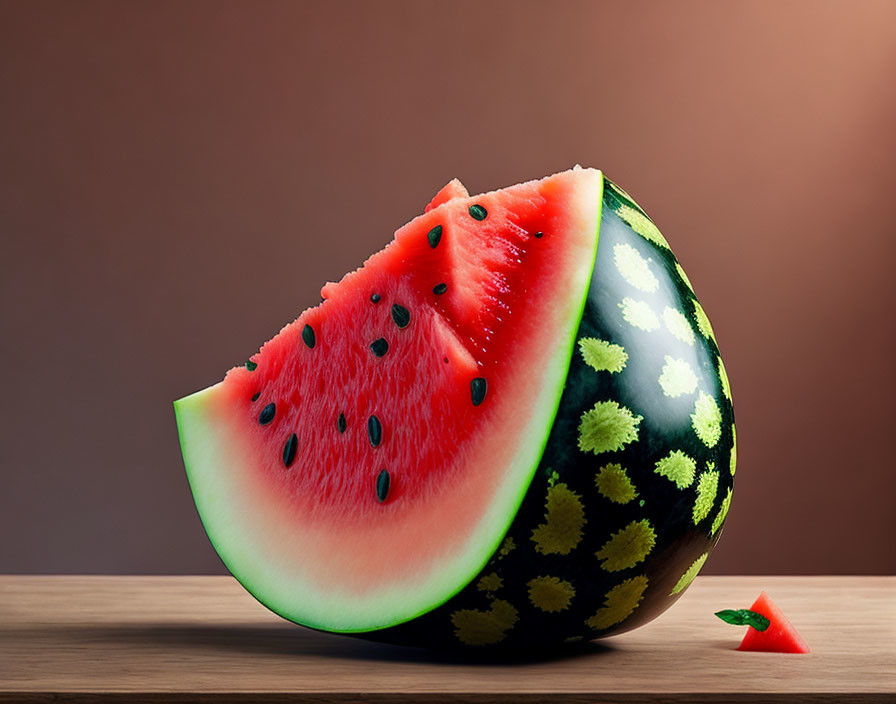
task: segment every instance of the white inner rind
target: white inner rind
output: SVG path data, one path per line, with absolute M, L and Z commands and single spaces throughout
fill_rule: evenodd
M 268 489 L 250 481 L 245 468 L 251 466 L 252 456 L 238 441 L 238 422 L 229 416 L 225 388 L 220 383 L 174 403 L 184 460 L 197 508 L 208 535 L 228 569 L 261 602 L 283 617 L 307 626 L 343 633 L 382 629 L 410 620 L 441 605 L 469 583 L 495 552 L 518 511 L 540 461 L 560 402 L 596 256 L 603 181 L 600 171 L 583 169 L 569 206 L 571 227 L 580 231 L 569 233 L 572 265 L 566 269 L 566 279 L 557 283 L 557 290 L 568 293 L 555 297 L 552 310 L 542 309 L 546 318 L 556 320 L 552 337 L 558 343 L 541 368 L 528 374 L 534 392 L 521 403 L 507 403 L 505 413 L 495 420 L 495 434 L 504 436 L 510 450 L 486 511 L 479 515 L 461 549 L 447 555 L 434 545 L 432 564 L 421 565 L 418 573 L 365 589 L 363 569 L 347 574 L 345 558 L 338 561 L 339 569 L 328 569 L 327 556 L 316 553 L 322 537 L 315 526 L 297 526 L 295 515 L 286 515 L 285 503 L 265 494 Z M 442 520 L 436 511 L 427 520 Z M 428 539 L 425 530 L 419 531 L 420 540 Z M 345 550 L 354 549 L 348 539 Z

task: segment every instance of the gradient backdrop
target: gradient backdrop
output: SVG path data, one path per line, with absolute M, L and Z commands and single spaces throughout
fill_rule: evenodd
M 217 380 L 317 298 L 321 284 L 360 264 L 454 175 L 479 192 L 581 164 L 599 167 L 640 199 L 673 244 L 714 324 L 732 381 L 738 424 L 738 488 L 722 542 L 706 567 L 708 573 L 892 573 L 896 567 L 894 420 L 896 125 L 896 1 L 847 1 L 704 2 L 344 2 L 340 3 L 0 2 L 0 348 L 3 382 L 0 409 L 0 572 L 221 573 L 222 568 L 195 515 L 180 457 L 170 401 Z

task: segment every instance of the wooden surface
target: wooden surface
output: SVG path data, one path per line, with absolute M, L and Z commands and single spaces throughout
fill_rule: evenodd
M 260 606 L 230 577 L 68 577 L 0 576 L 0 701 L 122 701 L 491 702 L 750 702 L 896 702 L 896 577 L 701 577 L 663 617 L 635 631 L 567 653 L 523 662 L 489 661 L 476 654 L 464 658 L 376 644 L 313 632 L 281 620 Z M 748 606 L 763 587 L 783 609 L 813 649 L 807 656 L 737 652 L 742 629 L 726 625 L 712 615 L 715 610 Z

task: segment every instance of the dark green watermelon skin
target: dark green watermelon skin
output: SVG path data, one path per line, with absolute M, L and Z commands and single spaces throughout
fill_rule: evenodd
M 597 371 L 586 363 L 577 343 L 558 413 L 537 473 L 503 544 L 474 580 L 445 604 L 412 621 L 392 628 L 354 635 L 379 641 L 439 648 L 502 647 L 535 650 L 565 642 L 588 640 L 629 630 L 650 620 L 674 603 L 718 539 L 733 489 L 734 420 L 729 388 L 719 372 L 719 350 L 706 320 L 702 325 L 694 307 L 695 296 L 657 230 L 626 193 L 607 180 L 595 269 L 577 340 L 593 337 L 622 347 L 629 356 L 621 372 Z M 598 402 L 612 401 L 641 417 L 636 439 L 620 449 L 598 452 L 578 448 L 581 417 Z M 696 390 L 673 397 L 666 395 L 659 381 L 667 356 L 687 361 L 697 380 Z M 623 503 L 609 500 L 596 486 L 597 472 L 610 463 L 623 468 L 638 495 Z M 617 250 L 630 255 L 632 248 L 646 261 L 658 284 L 653 292 L 639 289 L 622 276 L 616 262 Z M 656 462 L 678 450 L 695 460 L 695 478 L 684 487 L 656 471 Z M 619 304 L 627 297 L 648 304 L 660 326 L 646 331 L 626 321 Z M 701 392 L 718 407 L 718 424 L 709 422 L 708 442 L 697 435 L 691 417 Z M 608 561 L 597 556 L 614 534 L 636 523 L 640 548 L 611 550 L 616 559 Z M 665 308 L 685 314 L 694 342 L 680 327 L 677 338 L 664 323 Z M 551 491 L 558 507 L 548 522 L 545 508 Z M 710 495 L 713 479 L 700 476 L 716 471 L 716 491 Z M 705 487 L 697 512 L 698 486 Z

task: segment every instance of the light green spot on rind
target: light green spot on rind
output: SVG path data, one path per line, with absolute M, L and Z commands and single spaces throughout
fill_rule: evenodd
M 622 312 L 623 319 L 631 325 L 642 330 L 649 332 L 656 330 L 661 326 L 658 318 L 648 303 L 627 297 L 625 297 L 618 305 Z
M 701 304 L 694 298 L 692 301 L 693 310 L 698 329 L 705 339 L 714 339 L 714 335 L 712 327 L 708 318 Z
M 565 483 L 558 483 L 548 489 L 545 510 L 545 521 L 533 530 L 531 538 L 535 546 L 535 550 L 542 554 L 567 554 L 576 547 L 582 538 L 584 525 L 586 521 L 580 496 L 569 489 Z
M 637 492 L 626 472 L 620 464 L 608 464 L 600 469 L 595 479 L 595 483 L 598 490 L 603 496 L 614 503 L 623 504 L 630 502 L 637 496 Z
M 680 578 L 670 593 L 670 596 L 684 591 L 694 580 L 702 568 L 708 557 L 708 553 L 704 553 L 692 563 Z
M 632 228 L 637 233 L 649 241 L 661 247 L 668 249 L 670 248 L 668 243 L 654 223 L 648 217 L 637 210 L 623 204 L 619 208 L 615 210 L 616 214 Z
M 736 468 L 737 458 L 737 448 L 736 429 L 734 425 L 732 425 L 732 447 L 730 455 L 729 463 L 729 467 L 731 475 L 734 476 Z
M 613 373 L 618 373 L 624 368 L 628 359 L 628 355 L 622 346 L 592 337 L 583 337 L 578 341 L 579 349 L 585 363 L 597 371 L 607 371 Z
M 722 525 L 728 513 L 730 506 L 732 495 L 732 490 L 728 489 L 727 495 L 723 500 L 720 508 L 714 520 L 710 531 L 711 535 L 715 535 L 716 533 Z
M 671 451 L 668 456 L 656 462 L 655 467 L 655 472 L 669 479 L 675 483 L 678 488 L 682 489 L 686 488 L 692 484 L 696 473 L 696 461 L 680 450 Z
M 679 340 L 689 345 L 693 346 L 695 342 L 695 336 L 692 328 L 685 315 L 680 311 L 674 308 L 667 306 L 663 312 L 663 320 L 668 331 Z
M 679 276 L 683 282 L 692 293 L 694 293 L 693 287 L 687 275 L 682 267 L 678 261 L 675 261 L 675 267 L 677 272 Z
M 502 543 L 498 551 L 499 558 L 504 557 L 509 554 L 514 550 L 516 546 L 514 540 L 511 536 L 507 536 Z
M 597 630 L 604 630 L 623 621 L 631 615 L 640 602 L 648 585 L 648 579 L 644 574 L 625 580 L 608 591 L 605 597 L 604 606 L 598 610 L 593 616 L 586 621 L 586 625 Z
M 697 496 L 695 501 L 692 515 L 695 526 L 706 517 L 711 510 L 717 494 L 719 475 L 719 471 L 712 471 L 712 464 L 709 464 L 710 471 L 703 472 L 699 477 L 697 483 Z
M 621 406 L 614 401 L 602 401 L 595 404 L 592 409 L 584 412 L 580 418 L 578 445 L 581 451 L 599 453 L 620 450 L 626 445 L 637 440 L 638 436 L 638 428 L 643 417 L 639 415 L 634 415 L 628 408 Z
M 496 591 L 503 586 L 503 580 L 497 573 L 493 572 L 483 576 L 477 584 L 477 589 L 481 591 L 490 592 Z
M 537 608 L 548 613 L 559 612 L 567 609 L 576 591 L 570 582 L 551 576 L 542 576 L 534 578 L 528 582 L 529 601 Z
M 462 642 L 468 645 L 489 645 L 499 642 L 504 639 L 506 633 L 518 621 L 518 611 L 512 604 L 503 600 L 494 600 L 489 611 L 469 610 L 460 610 L 453 613 L 451 619 L 455 629 L 455 635 Z
M 595 555 L 601 560 L 601 567 L 606 570 L 612 572 L 618 571 L 632 567 L 644 560 L 654 547 L 656 539 L 656 534 L 648 520 L 644 519 L 632 522 L 611 537 Z
M 693 428 L 699 438 L 707 447 L 712 448 L 717 444 L 721 434 L 721 425 L 722 419 L 720 410 L 714 398 L 705 393 L 701 392 L 695 403 L 694 410 L 691 416 Z
M 627 282 L 641 291 L 650 292 L 656 291 L 659 285 L 659 281 L 650 269 L 648 260 L 641 256 L 637 250 L 629 244 L 619 243 L 614 246 L 614 262 L 618 271 Z
M 664 395 L 675 398 L 685 394 L 692 394 L 697 390 L 698 379 L 688 363 L 681 359 L 676 359 L 667 355 L 659 379 L 659 383 L 663 391 Z
M 729 378 L 728 377 L 722 358 L 718 355 L 717 360 L 718 371 L 722 390 L 725 397 L 730 401 L 732 400 Z

